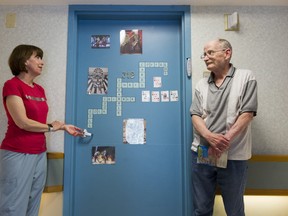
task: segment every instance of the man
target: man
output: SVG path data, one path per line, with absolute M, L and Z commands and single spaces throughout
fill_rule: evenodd
M 252 72 L 248 70 L 236 69 L 230 62 L 232 55 L 232 46 L 226 39 L 217 39 L 209 42 L 204 47 L 204 52 L 201 57 L 204 61 L 208 69 L 211 73 L 210 77 L 201 79 L 196 86 L 194 99 L 190 109 L 194 131 L 194 139 L 192 145 L 192 174 L 193 196 L 194 214 L 197 216 L 212 216 L 215 196 L 216 184 L 220 188 L 227 216 L 244 216 L 244 204 L 243 197 L 245 189 L 247 170 L 247 161 L 251 156 L 252 141 L 251 136 L 251 122 L 257 111 L 257 82 Z M 206 156 L 218 159 L 228 153 L 227 168 L 221 168 L 215 164 L 211 165 L 201 163 L 201 158 Z

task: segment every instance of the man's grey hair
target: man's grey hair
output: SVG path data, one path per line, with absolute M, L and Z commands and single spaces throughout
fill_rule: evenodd
M 218 41 L 220 45 L 223 49 L 230 49 L 232 52 L 232 47 L 230 43 L 230 42 L 225 39 L 223 39 L 219 38 Z

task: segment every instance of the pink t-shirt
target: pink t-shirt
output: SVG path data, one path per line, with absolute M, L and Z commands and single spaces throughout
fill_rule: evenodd
M 2 94 L 3 98 L 3 102 L 7 116 L 8 120 L 8 126 L 7 131 L 0 147 L 2 149 L 16 152 L 32 154 L 39 154 L 46 151 L 46 138 L 44 132 L 30 132 L 19 128 L 15 123 L 9 113 L 7 109 L 6 102 L 6 97 L 11 95 L 15 95 L 21 97 L 23 101 L 26 110 L 26 114 L 28 118 L 45 124 L 47 119 L 48 110 L 48 106 L 46 100 L 45 92 L 43 88 L 39 85 L 35 83 L 33 87 L 30 86 L 21 81 L 18 77 L 14 77 L 7 81 L 4 85 Z

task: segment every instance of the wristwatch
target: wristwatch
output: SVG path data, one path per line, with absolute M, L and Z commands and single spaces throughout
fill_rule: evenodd
M 51 124 L 47 124 L 48 128 L 48 132 L 53 132 L 53 125 Z

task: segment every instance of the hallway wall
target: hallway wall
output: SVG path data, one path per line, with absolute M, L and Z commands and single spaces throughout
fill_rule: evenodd
M 257 117 L 253 123 L 254 145 L 253 150 L 254 154 L 287 154 L 287 143 L 288 137 L 286 123 L 288 119 L 286 112 L 288 108 L 288 100 L 287 85 L 288 75 L 287 70 L 288 64 L 286 52 L 288 48 L 288 31 L 286 25 L 288 21 L 288 7 L 253 7 L 249 6 L 237 7 L 202 7 L 192 7 L 191 13 L 192 35 L 192 81 L 193 85 L 202 77 L 206 67 L 200 57 L 203 50 L 203 46 L 206 41 L 218 37 L 226 38 L 231 42 L 234 50 L 232 61 L 236 67 L 250 69 L 254 71 L 257 77 L 259 85 L 259 109 Z M 30 43 L 43 48 L 45 65 L 42 75 L 37 80 L 46 90 L 50 108 L 49 120 L 55 119 L 64 120 L 66 86 L 66 74 L 68 6 L 0 6 L 0 38 L 1 42 L 0 47 L 0 78 L 1 95 L 3 83 L 12 76 L 7 63 L 9 56 L 13 48 L 20 43 Z M 288 197 L 248 197 L 246 207 L 248 216 L 258 215 L 267 216 L 273 215 L 282 216 L 283 212 L 287 212 Z M 44 194 L 41 206 L 40 216 L 46 216 L 51 215 L 62 216 L 62 193 Z M 64 152 L 64 134 L 60 132 L 47 134 L 48 151 Z M 235 12 L 239 12 L 240 22 L 240 32 L 224 32 L 224 14 Z M 0 141 L 4 136 L 7 122 L 3 106 L 0 106 Z M 5 28 L 5 20 L 7 13 L 16 13 L 16 28 Z M 215 215 L 222 215 L 221 202 L 217 198 L 216 203 Z M 263 213 L 263 198 L 270 203 L 276 200 L 279 205 L 266 205 L 267 209 Z M 286 204 L 281 207 L 281 203 Z

